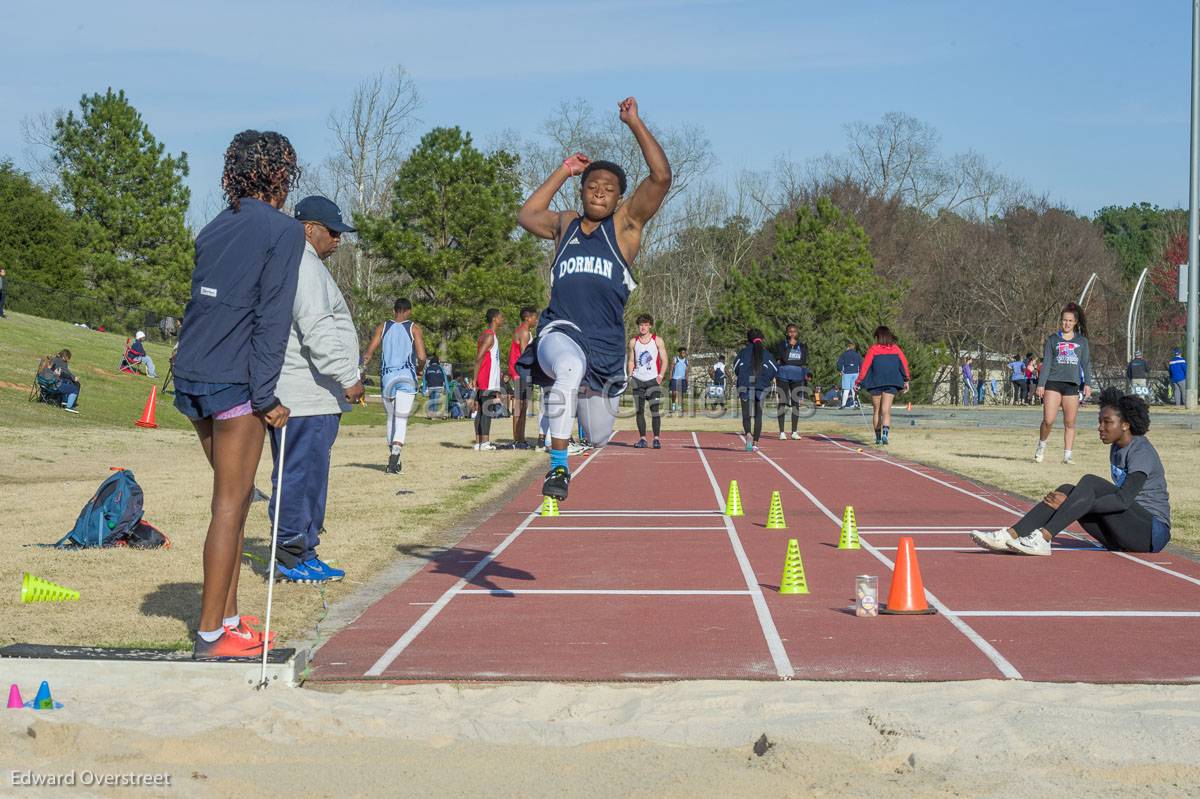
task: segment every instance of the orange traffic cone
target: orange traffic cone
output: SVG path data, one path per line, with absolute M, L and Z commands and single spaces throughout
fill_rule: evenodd
M 135 422 L 136 426 L 146 428 L 158 428 L 155 419 L 157 392 L 157 386 L 153 384 L 151 393 L 146 404 L 141 418 Z
M 895 615 L 926 615 L 936 613 L 927 603 L 917 560 L 913 538 L 909 536 L 899 538 L 895 567 L 887 605 L 879 609 L 881 613 Z

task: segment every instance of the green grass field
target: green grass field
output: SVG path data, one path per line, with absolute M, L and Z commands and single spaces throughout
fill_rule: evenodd
M 163 394 L 163 381 L 168 370 L 171 345 L 147 341 L 146 349 L 156 366 L 159 380 L 153 381 L 143 375 L 122 374 L 118 368 L 127 335 L 114 333 L 103 333 L 62 322 L 11 312 L 0 324 L 0 426 L 28 427 L 55 426 L 134 428 L 134 423 L 141 415 L 153 384 L 159 386 L 156 420 L 159 427 L 167 429 L 191 429 L 191 424 L 172 406 L 173 394 Z M 71 369 L 80 380 L 79 414 L 75 415 L 43 403 L 28 401 L 36 367 L 42 356 L 65 349 L 72 351 Z M 383 407 L 377 401 L 344 416 L 343 425 L 380 425 L 384 423 Z M 423 398 L 419 398 L 411 424 L 426 423 L 421 413 Z

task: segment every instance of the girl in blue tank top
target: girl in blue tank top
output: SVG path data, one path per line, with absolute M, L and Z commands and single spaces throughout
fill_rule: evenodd
M 565 501 L 570 475 L 567 466 L 567 447 L 577 411 L 589 441 L 600 447 L 611 438 L 617 397 L 626 385 L 624 308 L 635 283 L 629 267 L 639 250 L 643 228 L 660 207 L 672 183 L 667 156 L 639 116 L 636 99 L 630 97 L 618 103 L 620 118 L 637 140 L 650 172 L 626 203 L 620 201 L 627 187 L 624 170 L 614 162 L 592 161 L 580 152 L 570 157 L 528 198 L 518 215 L 518 224 L 536 236 L 555 241 L 550 300 L 539 321 L 537 338 L 523 352 L 518 365 L 529 369 L 534 381 L 545 387 L 545 412 L 550 422 L 551 466 L 543 486 L 544 495 Z M 581 212 L 551 212 L 550 202 L 570 177 L 581 174 Z

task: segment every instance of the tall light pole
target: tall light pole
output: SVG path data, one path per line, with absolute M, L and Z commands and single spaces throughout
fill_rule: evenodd
M 1188 277 L 1188 308 L 1186 345 L 1188 366 L 1186 384 L 1186 399 L 1188 410 L 1197 409 L 1198 325 L 1200 318 L 1200 248 L 1197 243 L 1200 236 L 1200 151 L 1200 0 L 1192 0 L 1192 49 L 1189 200 L 1188 245 L 1189 260 Z

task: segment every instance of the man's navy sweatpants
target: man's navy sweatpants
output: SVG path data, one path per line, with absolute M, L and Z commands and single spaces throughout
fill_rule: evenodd
M 297 564 L 317 557 L 316 550 L 319 543 L 319 533 L 324 523 L 332 447 L 339 432 L 340 413 L 301 417 L 290 417 L 287 423 L 287 433 L 278 536 L 277 561 L 287 568 L 294 568 Z M 279 446 L 280 428 L 269 427 L 273 460 L 272 483 L 272 498 L 268 509 L 272 524 L 274 520 L 274 493 L 279 487 Z

